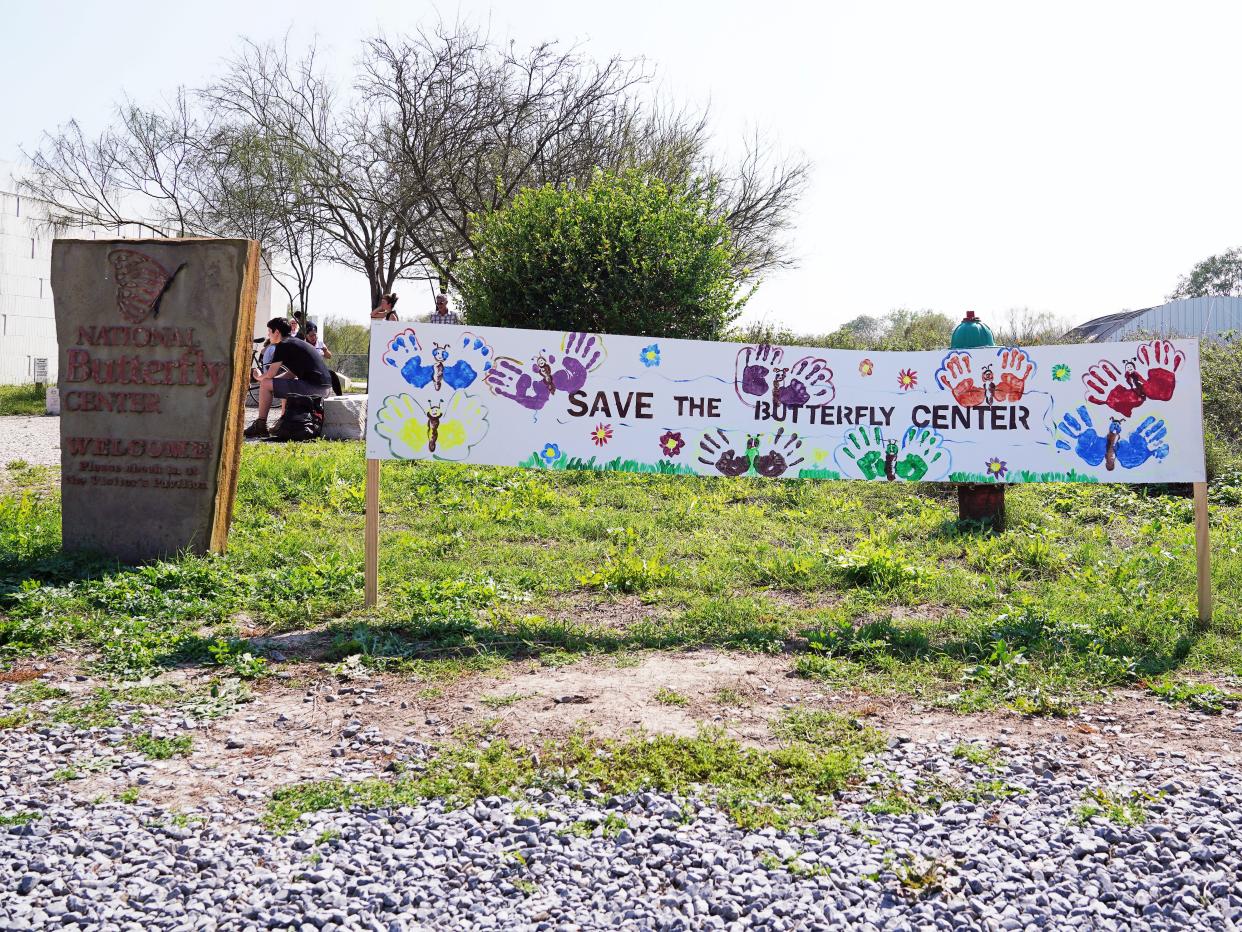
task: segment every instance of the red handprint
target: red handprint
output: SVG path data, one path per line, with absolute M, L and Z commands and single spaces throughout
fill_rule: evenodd
M 983 404 L 985 400 L 985 391 L 983 387 L 976 384 L 971 369 L 971 359 L 968 353 L 953 352 L 944 358 L 936 375 L 937 381 L 945 388 L 950 390 L 958 404 L 964 407 L 971 407 Z
M 1083 377 L 1083 382 L 1087 389 L 1086 400 L 1095 404 L 1106 405 L 1126 417 L 1130 416 L 1135 408 L 1142 404 L 1144 397 L 1124 382 L 1120 372 L 1114 364 L 1107 360 L 1101 360 L 1096 366 L 1092 366 Z
M 1175 348 L 1169 340 L 1153 340 L 1139 347 L 1136 354 L 1135 363 L 1139 375 L 1143 380 L 1145 394 L 1149 399 L 1162 401 L 1169 400 L 1173 395 L 1176 382 L 1176 373 L 1185 359 L 1185 354 Z
M 1000 354 L 1000 363 L 1001 373 L 999 381 L 995 388 L 994 401 L 998 403 L 1016 403 L 1024 396 L 1026 380 L 1035 369 L 1024 350 L 1015 347 L 1002 350 Z

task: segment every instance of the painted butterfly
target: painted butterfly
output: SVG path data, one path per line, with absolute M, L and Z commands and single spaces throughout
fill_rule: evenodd
M 488 429 L 488 410 L 478 399 L 463 392 L 455 392 L 448 402 L 428 400 L 425 405 L 407 393 L 387 397 L 377 417 L 375 431 L 389 441 L 390 448 L 397 457 L 404 459 L 432 458 L 442 460 L 459 461 L 467 458 L 471 448 L 483 439 Z
M 186 266 L 184 262 L 171 274 L 157 261 L 146 255 L 130 249 L 116 249 L 109 253 L 108 258 L 113 268 L 117 284 L 117 306 L 122 316 L 133 323 L 141 323 L 148 315 L 158 317 L 160 302 L 180 270 Z

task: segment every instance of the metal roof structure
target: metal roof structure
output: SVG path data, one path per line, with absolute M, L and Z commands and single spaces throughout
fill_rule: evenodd
M 1242 337 L 1242 297 L 1211 296 L 1179 300 L 1155 307 L 1106 315 L 1079 325 L 1065 335 L 1067 340 L 1074 342 L 1104 342 L 1129 340 L 1147 334 L 1171 337 L 1196 338 L 1219 341 L 1232 331 Z

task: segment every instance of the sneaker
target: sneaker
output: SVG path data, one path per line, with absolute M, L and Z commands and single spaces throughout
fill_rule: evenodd
M 257 420 L 243 431 L 243 437 L 252 439 L 259 438 L 266 438 L 269 434 L 268 426 L 265 420 Z

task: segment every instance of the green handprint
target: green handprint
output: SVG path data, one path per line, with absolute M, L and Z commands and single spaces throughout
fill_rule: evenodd
M 940 437 L 931 430 L 910 427 L 903 436 L 902 449 L 905 453 L 904 457 L 896 466 L 896 475 L 905 481 L 918 481 L 923 479 L 929 471 L 930 467 L 942 458 L 943 452 L 939 447 Z
M 886 469 L 885 456 L 885 442 L 880 427 L 854 427 L 847 432 L 841 444 L 834 453 L 834 458 L 845 476 L 872 480 L 885 478 Z
M 910 453 L 904 459 L 897 463 L 895 471 L 898 477 L 905 481 L 919 481 L 929 471 L 926 462 L 919 456 Z

